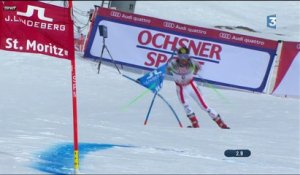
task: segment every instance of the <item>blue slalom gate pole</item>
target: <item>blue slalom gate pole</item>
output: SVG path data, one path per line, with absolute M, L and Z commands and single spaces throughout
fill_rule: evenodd
M 155 92 L 154 96 L 153 97 L 149 108 L 148 111 L 146 118 L 144 122 L 144 125 L 146 125 L 151 111 L 152 109 L 152 107 L 153 105 L 158 92 Z
M 173 108 L 162 95 L 157 92 L 157 96 L 161 98 L 167 105 L 170 109 L 174 115 L 178 122 L 180 127 L 182 128 L 183 126 L 181 122 L 180 121 L 178 116 Z M 145 88 L 145 87 L 141 85 L 138 81 L 124 74 L 121 74 L 121 75 L 129 80 L 130 80 Z
M 173 113 L 178 122 L 180 127 L 182 128 L 183 126 L 180 120 L 179 119 L 179 118 L 175 111 L 172 107 L 166 100 L 163 96 L 158 93 L 158 96 L 166 103 Z

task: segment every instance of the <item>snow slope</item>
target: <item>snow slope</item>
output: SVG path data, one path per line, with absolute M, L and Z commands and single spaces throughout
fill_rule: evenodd
M 227 173 L 231 174 L 248 173 L 300 173 L 299 152 L 299 99 L 280 98 L 272 96 L 225 90 L 218 90 L 223 96 L 218 95 L 213 89 L 200 87 L 208 103 L 223 115 L 224 120 L 233 128 L 229 130 L 220 130 L 205 113 L 195 106 L 195 110 L 199 117 L 201 129 L 180 128 L 175 118 L 167 106 L 158 98 L 155 103 L 147 125 L 143 124 L 152 95 L 151 91 L 131 106 L 127 105 L 132 99 L 146 90 L 119 75 L 117 71 L 113 68 L 103 65 L 100 74 L 97 74 L 97 64 L 93 62 L 77 57 L 77 80 L 79 129 L 80 153 L 80 173 L 139 173 L 169 173 L 173 174 L 202 173 Z M 72 173 L 72 137 L 71 77 L 69 61 L 38 55 L 1 51 L 0 74 L 0 109 L 1 113 L 0 122 L 0 173 L 27 173 L 31 174 L 48 172 L 53 173 Z M 175 107 L 180 119 L 185 126 L 189 124 L 175 94 L 175 85 L 171 82 L 165 81 L 161 94 Z M 226 158 L 223 153 L 227 149 L 248 149 L 252 152 L 249 158 Z M 126 73 L 135 78 L 139 75 Z
M 283 173 L 300 174 L 300 116 L 299 99 L 282 98 L 263 94 L 257 94 L 219 89 L 217 94 L 214 89 L 206 87 L 200 87 L 208 104 L 218 111 L 231 128 L 230 130 L 220 130 L 210 118 L 193 103 L 193 107 L 199 118 L 201 128 L 197 129 L 179 128 L 177 121 L 167 106 L 157 97 L 147 125 L 143 124 L 152 96 L 150 92 L 121 76 L 114 68 L 102 65 L 100 74 L 97 74 L 97 63 L 77 57 L 77 82 L 79 133 L 80 173 L 92 174 L 105 173 L 140 174 L 144 173 L 161 174 L 201 174 L 206 173 L 225 174 L 258 173 L 263 174 L 267 173 L 274 174 Z M 73 173 L 73 154 L 72 143 L 73 139 L 72 120 L 71 79 L 70 61 L 34 54 L 0 51 L 0 174 L 10 174 Z M 241 25 L 249 27 L 261 32 L 256 34 L 267 38 L 299 41 L 300 23 L 299 24 L 300 11 L 299 2 L 199 2 L 195 1 L 185 2 L 171 2 L 139 1 L 136 5 L 136 12 L 142 14 L 199 26 L 210 27 L 217 25 L 223 25 L 232 26 Z M 173 82 L 165 81 L 161 93 L 176 110 L 184 126 L 190 125 L 177 99 Z M 225 149 L 247 149 L 251 150 L 251 156 L 246 158 L 229 158 L 224 156 Z M 278 26 L 277 30 L 266 28 L 265 17 L 274 13 L 278 15 Z M 87 10 L 100 3 L 74 1 L 74 6 L 82 10 Z M 145 95 L 135 103 L 128 105 L 132 100 L 141 94 Z M 136 79 L 141 75 L 120 71 Z M 222 16 L 218 11 L 223 11 Z

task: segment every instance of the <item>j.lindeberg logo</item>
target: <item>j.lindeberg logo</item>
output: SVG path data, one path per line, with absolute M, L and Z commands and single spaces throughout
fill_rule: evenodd
M 28 5 L 27 7 L 27 11 L 25 13 L 21 12 L 19 12 L 18 10 L 17 15 L 21 16 L 30 17 L 32 16 L 35 10 L 39 11 L 38 12 L 38 17 L 41 21 L 42 20 L 50 22 L 53 22 L 53 18 L 51 18 L 45 17 L 45 8 L 43 8 L 35 6 Z
M 66 25 L 53 23 L 53 18 L 47 17 L 45 15 L 45 11 L 46 9 L 41 7 L 29 5 L 27 5 L 27 9 L 26 12 L 23 12 L 17 11 L 16 15 L 9 15 L 5 16 L 5 21 L 8 22 L 19 22 L 29 27 L 37 28 L 46 30 L 61 31 L 65 31 L 66 29 Z M 31 17 L 35 14 L 33 13 L 37 13 L 39 20 L 33 20 L 29 17 Z M 24 18 L 22 17 L 26 17 L 29 19 Z

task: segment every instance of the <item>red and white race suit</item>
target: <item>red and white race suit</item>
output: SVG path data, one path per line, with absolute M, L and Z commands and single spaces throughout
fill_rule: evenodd
M 176 89 L 179 100 L 183 106 L 186 114 L 189 117 L 195 114 L 190 105 L 189 98 L 190 97 L 191 97 L 195 100 L 202 110 L 206 111 L 212 119 L 215 119 L 218 115 L 218 113 L 207 105 L 202 95 L 201 96 L 201 91 L 199 90 L 194 82 L 194 77 L 201 68 L 200 64 L 190 58 L 187 59 L 187 63 L 185 64 L 181 64 L 179 60 L 179 58 L 176 57 L 172 58 L 168 61 L 167 69 L 167 73 L 171 75 L 176 84 Z

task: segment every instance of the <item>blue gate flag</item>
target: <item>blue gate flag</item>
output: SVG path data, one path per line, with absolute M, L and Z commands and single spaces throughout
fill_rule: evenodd
M 167 64 L 165 64 L 152 71 L 147 73 L 141 77 L 137 79 L 140 83 L 140 84 L 149 89 L 153 92 L 155 93 L 159 91 L 162 87 L 163 82 L 166 72 Z

